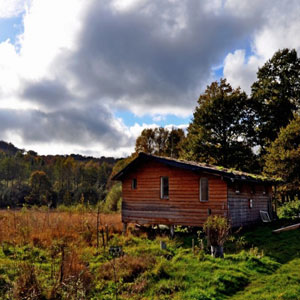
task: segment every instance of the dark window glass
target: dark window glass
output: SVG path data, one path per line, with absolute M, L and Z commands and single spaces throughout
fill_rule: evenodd
M 169 197 L 169 178 L 167 177 L 161 177 L 161 198 L 164 199 L 168 199 Z
M 135 178 L 133 179 L 132 180 L 132 189 L 137 189 L 137 179 Z
M 208 178 L 201 178 L 200 181 L 200 201 L 208 201 Z

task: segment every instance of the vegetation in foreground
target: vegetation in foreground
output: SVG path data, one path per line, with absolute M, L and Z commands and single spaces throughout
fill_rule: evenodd
M 159 235 L 151 231 L 145 232 L 130 227 L 127 236 L 121 236 L 120 215 L 101 215 L 97 222 L 97 214 L 93 212 L 82 213 L 32 210 L 17 211 L 0 211 L 0 299 L 117 299 L 164 299 L 287 299 L 300 299 L 300 230 L 284 232 L 278 235 L 272 234 L 272 230 L 293 221 L 281 220 L 274 224 L 260 226 L 249 231 L 232 234 L 224 246 L 225 259 L 215 258 L 206 253 L 205 246 L 206 242 L 199 233 L 189 233 L 182 229 L 177 231 L 174 239 L 170 239 L 164 231 Z M 124 253 L 114 256 L 109 250 L 111 246 L 121 246 Z M 167 248 L 161 251 L 160 241 L 166 242 Z M 192 238 L 195 242 L 194 252 L 192 248 Z M 97 226 L 99 230 L 97 249 Z

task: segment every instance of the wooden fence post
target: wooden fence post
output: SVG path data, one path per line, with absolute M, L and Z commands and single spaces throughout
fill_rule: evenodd
M 96 233 L 97 231 L 97 249 L 99 249 L 99 232 L 100 216 L 100 208 L 98 205 L 97 214 L 97 226 L 96 231 L 97 229 Z

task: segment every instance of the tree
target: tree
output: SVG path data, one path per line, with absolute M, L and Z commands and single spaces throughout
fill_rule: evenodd
M 184 144 L 185 138 L 185 134 L 183 130 L 179 128 L 172 128 L 168 135 L 167 141 L 166 154 L 167 156 L 177 158 L 179 157 L 182 149 L 182 145 Z
M 43 171 L 35 171 L 31 174 L 30 178 L 30 182 L 31 190 L 30 194 L 26 197 L 25 196 L 25 201 L 30 204 L 35 205 L 47 205 L 51 204 L 52 200 L 52 196 L 51 194 L 52 190 L 51 188 L 51 184 L 45 172 Z
M 276 52 L 272 58 L 264 64 L 264 66 L 259 69 L 257 75 L 258 80 L 252 84 L 252 103 L 257 115 L 257 142 L 261 147 L 262 154 L 264 152 L 266 147 L 270 145 L 271 142 L 275 140 L 281 128 L 283 128 L 293 119 L 294 113 L 300 108 L 300 61 L 295 50 L 284 49 Z
M 162 156 L 170 156 L 178 159 L 180 151 L 182 142 L 185 137 L 183 129 L 179 129 L 173 128 L 170 130 L 161 127 L 153 129 L 144 129 L 141 134 L 136 141 L 136 153 L 141 152 Z
M 1 180 L 5 180 L 6 184 L 7 188 L 8 187 L 9 181 L 13 179 L 13 159 L 9 157 L 5 157 L 1 160 L 0 165 L 0 172 Z
M 239 89 L 234 89 L 226 81 L 226 79 L 221 79 L 220 82 L 213 82 L 199 98 L 198 103 L 193 116 L 193 120 L 188 127 L 188 132 L 185 144 L 184 144 L 182 156 L 187 159 L 208 163 L 220 165 L 226 167 L 231 167 L 248 171 L 253 169 L 253 164 L 255 157 L 251 149 L 251 145 L 250 140 L 252 132 L 252 126 L 249 116 L 251 113 L 249 108 L 247 95 Z
M 295 116 L 295 119 L 290 122 L 286 128 L 281 129 L 277 139 L 267 148 L 266 161 L 264 171 L 267 175 L 269 175 L 283 179 L 285 183 L 280 189 L 282 193 L 288 195 L 292 198 L 297 194 L 299 199 L 300 199 L 300 128 L 300 116 Z
M 73 158 L 69 156 L 64 161 L 62 167 L 63 167 L 62 172 L 63 170 L 63 177 L 65 184 L 66 190 L 69 192 L 71 189 L 71 184 L 73 183 L 74 179 L 74 175 L 75 163 L 74 158 Z
M 144 152 L 150 154 L 154 154 L 155 152 L 155 132 L 154 130 L 150 128 L 151 129 L 144 129 L 141 134 L 137 139 L 136 141 L 136 145 L 135 149 L 137 153 L 140 152 Z

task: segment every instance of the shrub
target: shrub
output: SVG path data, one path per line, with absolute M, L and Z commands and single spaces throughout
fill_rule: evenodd
M 28 300 L 26 299 L 35 300 L 41 300 L 45 299 L 42 294 L 42 292 L 40 284 L 37 279 L 35 269 L 33 265 L 28 263 L 25 263 L 20 265 L 19 272 L 20 274 L 15 283 L 13 291 L 14 299 L 21 300 Z
M 136 278 L 154 264 L 155 260 L 152 258 L 147 256 L 143 257 L 135 257 L 127 255 L 116 259 L 115 262 L 116 276 L 118 280 L 122 279 L 125 282 L 133 282 L 135 278 Z M 113 260 L 104 264 L 100 268 L 100 276 L 99 274 L 100 279 L 109 280 L 113 280 L 113 268 L 114 270 Z
M 296 201 L 292 201 L 284 203 L 278 210 L 278 216 L 281 218 L 293 218 L 299 216 L 300 212 L 300 200 L 294 200 Z
M 11 289 L 11 284 L 7 278 L 8 277 L 4 277 L 6 276 L 0 274 L 0 299 L 7 299 L 9 298 L 4 298 L 7 296 Z
M 204 225 L 204 229 L 206 233 L 209 242 L 212 247 L 212 253 L 214 257 L 223 257 L 223 250 L 222 248 L 229 234 L 230 226 L 228 223 L 227 219 L 221 216 L 214 215 L 216 216 L 209 216 L 206 221 Z
M 115 211 L 120 211 L 121 207 L 120 206 L 122 199 L 122 187 L 120 183 L 117 183 L 112 187 L 107 196 L 105 202 L 104 211 L 109 212 L 113 212 L 111 211 L 117 212 Z
M 223 246 L 229 234 L 230 226 L 228 223 L 227 219 L 223 217 L 215 215 L 216 216 L 209 216 L 206 221 L 204 225 L 204 229 L 209 239 L 211 245 L 214 246 Z
M 50 299 L 87 299 L 87 296 L 93 287 L 93 278 L 89 270 L 87 265 L 82 262 L 76 252 L 62 244 L 61 247 L 61 261 L 59 271 L 59 282 L 54 286 L 50 292 Z

